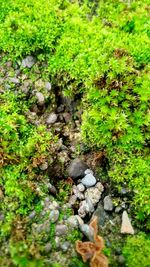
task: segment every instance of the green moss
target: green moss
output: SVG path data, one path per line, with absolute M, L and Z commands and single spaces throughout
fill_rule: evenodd
M 127 266 L 132 267 L 136 267 L 134 266 L 141 267 L 149 267 L 150 265 L 150 238 L 143 233 L 141 233 L 136 236 L 130 237 L 129 237 L 125 246 L 124 245 L 123 253 L 125 257 L 127 262 Z

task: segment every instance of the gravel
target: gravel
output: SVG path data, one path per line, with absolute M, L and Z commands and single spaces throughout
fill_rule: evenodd
M 93 175 L 93 174 L 90 173 L 86 175 L 81 181 L 82 184 L 88 188 L 89 187 L 91 187 L 95 185 L 96 183 L 96 179 Z

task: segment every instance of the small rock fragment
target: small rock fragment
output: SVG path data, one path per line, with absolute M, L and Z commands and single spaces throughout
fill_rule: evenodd
M 88 170 L 88 167 L 86 163 L 80 159 L 78 158 L 77 158 L 73 160 L 68 168 L 68 174 L 72 179 L 76 179 L 82 177 L 84 177 L 84 173 L 87 168 Z
M 114 207 L 113 203 L 112 202 L 111 198 L 108 194 L 108 196 L 105 196 L 104 201 L 104 210 L 108 211 L 112 211 Z
M 48 92 L 52 90 L 51 89 L 52 87 L 50 82 L 46 82 L 45 85 L 45 87 Z
M 44 250 L 47 254 L 48 253 L 52 250 L 52 246 L 50 242 L 49 242 L 45 245 Z
M 121 229 L 121 233 L 126 234 L 134 234 L 134 230 L 131 224 L 130 220 L 126 211 L 124 211 L 122 215 L 122 222 Z
M 60 246 L 63 251 L 65 252 L 69 249 L 70 245 L 71 244 L 67 241 L 62 244 L 60 245 L 62 246 Z
M 93 242 L 94 238 L 94 229 L 93 228 L 86 224 L 82 224 L 80 227 L 81 232 L 92 242 Z
M 77 215 L 73 215 L 69 217 L 67 221 L 69 225 L 73 228 L 78 228 L 79 223 L 78 225 L 78 220 L 76 216 Z
M 77 188 L 79 192 L 84 192 L 85 190 L 85 186 L 81 183 L 77 185 Z
M 33 211 L 29 214 L 29 218 L 32 219 L 35 217 L 36 213 L 37 212 Z
M 36 94 L 37 102 L 39 106 L 43 106 L 45 102 L 44 95 L 40 92 L 36 92 Z
M 72 207 L 74 205 L 77 199 L 77 196 L 76 195 L 72 195 L 69 200 L 69 203 Z
M 92 187 L 87 189 L 85 193 L 85 198 L 89 197 L 91 201 L 94 206 L 98 203 L 101 197 L 101 195 L 104 189 L 103 190 L 103 186 L 101 186 L 101 190 L 100 190 L 96 187 Z
M 9 78 L 9 82 L 16 84 L 19 84 L 20 82 L 20 80 L 19 79 L 14 77 L 15 78 L 11 77 Z
M 55 113 L 51 113 L 47 118 L 46 120 L 46 124 L 50 125 L 48 124 L 54 124 L 57 120 L 57 115 Z
M 96 183 L 96 178 L 90 173 L 86 175 L 81 181 L 82 184 L 88 188 L 89 187 L 91 187 L 95 185 Z
M 44 171 L 48 169 L 48 162 L 45 162 L 41 164 L 40 167 L 41 170 Z
M 89 213 L 95 212 L 94 211 L 94 206 L 90 198 L 88 197 L 87 196 L 86 201 L 87 202 L 89 209 Z
M 32 56 L 28 56 L 22 60 L 22 65 L 21 63 L 22 67 L 23 67 L 26 68 L 24 67 L 30 68 L 34 65 L 36 61 L 34 57 Z
M 85 175 L 90 174 L 94 175 L 93 174 L 93 171 L 90 169 L 86 169 L 84 173 Z
M 67 233 L 68 229 L 69 228 L 65 225 L 59 224 L 61 225 L 57 225 L 56 228 L 56 235 L 58 236 L 65 235 Z
M 52 223 L 54 223 L 58 220 L 59 216 L 59 211 L 57 210 L 52 210 L 50 213 L 50 214 L 49 218 Z

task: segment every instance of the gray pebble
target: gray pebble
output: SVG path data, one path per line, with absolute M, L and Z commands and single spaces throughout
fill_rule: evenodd
M 54 223 L 58 220 L 59 216 L 59 211 L 57 210 L 52 210 L 50 213 L 50 214 L 49 218 L 52 223 Z
M 44 96 L 41 92 L 37 92 L 36 94 L 37 102 L 39 106 L 43 106 L 45 102 Z
M 13 77 L 11 78 L 10 76 L 9 81 L 10 82 L 15 84 L 19 84 L 20 82 L 20 80 L 19 79 L 14 77 L 13 79 Z
M 47 117 L 46 122 L 49 126 L 49 124 L 54 124 L 57 120 L 57 115 L 54 113 L 52 113 Z
M 46 82 L 45 85 L 45 87 L 48 92 L 52 90 L 51 89 L 52 87 L 50 82 Z
M 78 224 L 78 220 L 76 216 L 77 215 L 73 215 L 69 217 L 67 221 L 70 227 L 71 226 L 73 228 L 78 228 L 79 222 Z
M 67 241 L 65 242 L 62 244 L 61 244 L 60 248 L 61 246 L 61 248 L 64 252 L 68 251 L 69 247 L 70 247 L 70 243 Z
M 83 234 L 91 241 L 93 242 L 94 238 L 94 232 L 93 228 L 86 224 L 82 224 L 84 225 L 80 225 L 80 229 Z
M 49 242 L 45 245 L 44 250 L 47 254 L 48 253 L 52 250 L 52 246 L 50 242 Z
M 68 230 L 68 227 L 65 225 L 59 224 L 61 225 L 57 225 L 56 228 L 56 234 L 57 236 L 66 235 Z
M 22 60 L 22 64 L 21 65 L 23 68 L 28 67 L 26 68 L 31 68 L 35 63 L 36 61 L 34 57 L 32 56 L 28 56 Z
M 90 198 L 88 197 L 86 197 L 86 201 L 88 205 L 89 209 L 89 213 L 93 213 L 95 209 L 94 210 L 94 206 Z
M 108 196 L 105 196 L 104 201 L 104 210 L 108 211 L 112 211 L 114 207 L 113 203 L 112 202 L 111 198 L 108 194 Z
M 70 207 L 71 205 L 72 207 L 75 203 L 77 199 L 77 196 L 76 195 L 72 195 L 69 200 Z
M 85 175 L 90 174 L 94 175 L 93 174 L 93 171 L 90 169 L 86 169 L 84 173 Z
M 85 186 L 81 183 L 77 185 L 77 188 L 79 192 L 84 192 L 85 190 Z
M 95 185 L 96 183 L 96 178 L 90 173 L 86 175 L 81 181 L 82 184 L 88 188 L 89 187 L 91 187 Z
M 80 159 L 78 158 L 77 158 L 73 160 L 68 168 L 68 174 L 72 179 L 76 179 L 82 177 L 84 177 L 84 173 L 85 171 L 88 167 L 86 163 Z
M 32 219 L 35 217 L 36 213 L 37 212 L 33 211 L 29 214 L 29 218 Z

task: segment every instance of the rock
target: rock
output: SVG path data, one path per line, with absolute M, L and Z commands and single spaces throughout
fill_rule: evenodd
M 46 120 L 46 124 L 50 125 L 48 124 L 54 124 L 57 120 L 57 115 L 55 113 L 51 113 L 47 118 Z
M 88 197 L 87 196 L 86 201 L 87 202 L 89 209 L 89 213 L 95 212 L 94 211 L 94 206 L 90 198 Z
M 50 82 L 46 82 L 45 85 L 45 89 L 49 92 L 50 92 L 52 87 Z
M 45 245 L 44 250 L 47 254 L 48 253 L 52 250 L 52 246 L 50 242 L 49 242 Z
M 14 77 L 15 78 L 11 77 L 9 78 L 9 82 L 16 84 L 16 85 L 20 83 L 20 80 L 19 79 Z
M 80 225 L 84 224 L 84 222 L 79 215 L 75 215 L 78 221 L 78 225 L 80 226 Z
M 76 195 L 72 195 L 69 200 L 70 207 L 71 205 L 72 207 L 75 203 L 77 199 L 77 196 Z
M 131 224 L 130 220 L 126 211 L 124 211 L 122 215 L 122 222 L 121 229 L 121 233 L 126 234 L 134 234 L 134 230 Z
M 29 218 L 32 219 L 35 217 L 36 213 L 37 212 L 33 211 L 29 214 Z
M 48 184 L 49 193 L 55 196 L 57 192 L 56 188 L 54 187 L 56 186 L 54 186 L 49 183 Z
M 88 188 L 89 187 L 91 187 L 95 185 L 96 183 L 96 178 L 90 173 L 86 175 L 81 181 L 82 184 Z
M 108 216 L 105 211 L 103 205 L 99 203 L 97 208 L 93 214 L 93 217 L 96 216 L 98 217 L 98 225 L 103 227 L 105 225 L 106 219 L 108 221 L 109 220 Z
M 55 201 L 54 201 L 47 207 L 51 210 L 60 209 L 60 208 L 59 204 Z
M 114 207 L 113 203 L 112 202 L 111 198 L 108 194 L 108 196 L 105 196 L 104 201 L 104 210 L 108 211 L 112 211 Z
M 70 122 L 71 118 L 71 114 L 67 112 L 65 112 L 64 114 L 63 112 L 63 117 L 66 123 Z
M 103 187 L 102 185 L 100 190 L 96 187 L 92 187 L 87 189 L 85 193 L 85 198 L 86 198 L 88 197 L 91 201 L 94 206 L 98 203 L 101 197 L 101 195 L 103 191 Z
M 43 171 L 47 170 L 48 168 L 48 162 L 45 162 L 41 164 L 39 168 Z
M 64 105 L 62 103 L 57 109 L 58 114 L 59 113 L 64 111 Z
M 65 242 L 64 243 L 60 245 L 60 247 L 64 252 L 68 251 L 69 247 L 70 247 L 70 243 L 67 241 Z
M 86 224 L 82 224 L 81 226 L 80 224 L 80 229 L 81 231 L 88 239 L 89 240 L 93 242 L 94 238 L 94 229 L 88 225 Z
M 23 68 L 28 67 L 26 68 L 31 68 L 36 62 L 35 58 L 32 56 L 28 56 L 22 60 L 22 64 L 21 65 Z
M 78 211 L 78 215 L 82 218 L 84 218 L 86 215 L 87 214 L 89 213 L 89 207 L 88 203 L 84 200 L 80 202 L 80 205 Z
M 86 163 L 80 159 L 78 158 L 77 158 L 73 160 L 68 168 L 68 174 L 72 179 L 76 179 L 82 177 L 84 177 L 84 173 L 87 168 L 88 170 L 88 167 Z
M 79 192 L 84 192 L 85 190 L 85 186 L 81 183 L 77 185 L 77 188 Z
M 125 259 L 123 255 L 119 255 L 118 257 L 118 261 L 119 263 L 124 265 L 125 263 Z M 122 266 L 122 265 L 121 264 L 121 266 Z
M 50 213 L 50 214 L 49 218 L 52 223 L 58 222 L 57 221 L 59 217 L 59 211 L 57 210 L 52 210 Z
M 122 209 L 122 207 L 118 206 L 115 208 L 115 213 L 119 213 Z
M 94 175 L 93 174 L 93 171 L 90 169 L 86 169 L 84 173 L 85 175 L 90 174 Z
M 70 227 L 71 226 L 73 228 L 78 228 L 79 225 L 78 220 L 76 216 L 77 215 L 73 215 L 69 217 L 67 221 Z
M 56 228 L 56 234 L 57 236 L 66 235 L 68 231 L 68 227 L 66 225 L 60 224 L 61 225 L 57 225 Z
M 40 92 L 36 92 L 37 102 L 39 106 L 43 106 L 45 102 L 44 95 Z

